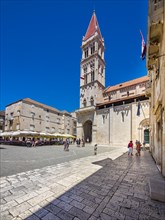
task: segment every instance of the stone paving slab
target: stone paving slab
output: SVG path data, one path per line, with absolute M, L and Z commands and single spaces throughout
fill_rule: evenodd
M 15 175 L 0 178 L 1 202 L 1 219 L 6 220 L 10 219 L 15 220 L 39 220 L 37 219 L 46 220 L 60 219 L 67 220 L 83 220 L 87 219 L 92 220 L 101 219 L 106 220 L 115 219 L 128 220 L 134 219 L 165 220 L 165 203 L 151 200 L 149 190 L 149 179 L 161 177 L 149 152 L 148 151 L 142 152 L 142 157 L 130 157 L 125 153 L 126 149 L 122 148 L 109 153 L 105 153 L 75 160 L 65 163 L 29 171 Z

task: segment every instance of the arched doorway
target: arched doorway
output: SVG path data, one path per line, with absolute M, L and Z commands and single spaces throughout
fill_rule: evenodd
M 149 129 L 144 129 L 144 142 L 148 144 L 149 144 Z
M 85 122 L 83 126 L 84 138 L 85 142 L 92 142 L 92 122 L 89 120 Z
M 141 143 L 146 142 L 144 143 L 149 144 L 149 118 L 145 119 L 140 122 L 138 130 L 139 130 L 139 137 L 138 139 Z

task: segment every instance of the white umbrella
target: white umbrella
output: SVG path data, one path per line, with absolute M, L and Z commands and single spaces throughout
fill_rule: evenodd
M 40 132 L 39 135 L 42 136 L 47 136 L 47 133 L 43 132 Z
M 34 131 L 30 131 L 30 134 L 33 135 L 39 135 L 39 133 Z
M 68 134 L 64 134 L 62 135 L 66 138 L 77 138 L 75 136 Z
M 2 131 L 1 136 L 6 137 L 12 136 L 12 132 L 3 132 Z
M 14 131 L 12 134 L 12 136 L 20 136 L 20 131 Z
M 55 136 L 53 137 L 64 137 L 63 134 L 57 133 L 52 134 Z
M 20 134 L 23 135 L 30 135 L 30 132 L 28 131 L 20 131 Z
M 20 131 L 20 135 L 23 136 L 31 136 L 38 135 L 40 133 L 32 131 L 28 131 L 24 130 L 25 131 Z

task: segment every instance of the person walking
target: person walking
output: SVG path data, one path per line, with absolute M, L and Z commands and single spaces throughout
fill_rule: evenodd
M 146 150 L 145 146 L 146 144 L 144 140 L 143 144 L 143 148 L 142 148 L 144 152 Z
M 141 153 L 141 145 L 140 141 L 136 141 L 136 147 L 137 153 L 136 151 L 136 156 L 140 156 L 141 155 L 140 151 Z
M 133 142 L 131 140 L 128 145 L 128 155 L 134 156 L 133 155 Z
M 85 141 L 86 140 L 82 139 L 82 147 L 85 147 Z

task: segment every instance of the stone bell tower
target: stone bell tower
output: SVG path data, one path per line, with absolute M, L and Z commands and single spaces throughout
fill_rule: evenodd
M 102 92 L 105 86 L 105 71 L 104 50 L 105 50 L 104 43 L 96 16 L 96 15 L 95 11 L 94 11 L 91 19 L 86 33 L 82 41 L 82 57 L 80 67 L 80 108 L 82 108 L 95 105 L 100 102 L 102 101 Z
M 80 108 L 76 111 L 77 117 L 77 137 L 85 140 L 85 142 L 94 143 L 97 141 L 97 131 L 96 108 L 96 103 L 103 102 L 103 92 L 105 88 L 105 72 L 104 49 L 105 51 L 104 43 L 96 16 L 95 10 L 94 11 L 87 30 L 85 36 L 83 37 L 82 44 L 81 49 L 82 47 L 82 57 L 80 65 Z

